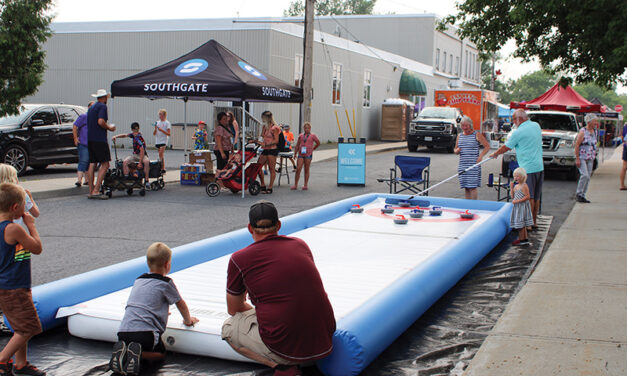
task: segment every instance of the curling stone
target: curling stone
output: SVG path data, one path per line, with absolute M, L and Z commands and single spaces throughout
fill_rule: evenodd
M 397 224 L 406 224 L 408 223 L 408 219 L 407 219 L 402 215 L 396 215 L 396 218 L 394 218 L 394 223 Z
M 440 207 L 436 206 L 434 206 L 429 212 L 430 215 L 433 216 L 438 216 L 442 215 L 442 211 Z
M 390 206 L 392 205 L 385 205 L 384 208 L 381 209 L 381 213 L 386 214 L 390 214 L 394 212 L 394 209 Z
M 422 218 L 424 214 L 424 211 L 419 209 L 414 209 L 409 212 L 410 217 L 413 218 Z
M 469 210 L 466 210 L 466 212 L 460 213 L 460 217 L 464 219 L 472 219 L 474 218 L 474 214 L 470 213 Z
M 400 207 L 407 207 L 411 206 L 411 203 L 408 201 L 399 201 L 398 204 Z
M 350 210 L 351 213 L 362 213 L 364 209 L 365 208 L 360 207 L 358 204 L 354 204 Z

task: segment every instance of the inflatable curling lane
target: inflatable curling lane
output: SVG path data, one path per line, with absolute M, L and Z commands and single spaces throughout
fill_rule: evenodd
M 332 354 L 317 364 L 326 375 L 357 375 L 491 250 L 496 246 L 509 231 L 511 204 L 507 203 L 427 197 L 410 201 L 410 206 L 397 204 L 407 196 L 379 194 L 368 194 L 333 203 L 282 218 L 281 234 L 302 238 L 309 244 L 336 316 L 337 326 Z M 174 249 L 171 275 L 194 316 L 201 320 L 193 329 L 184 327 L 178 311 L 174 308 L 163 337 L 170 351 L 244 361 L 220 336 L 222 323 L 227 318 L 225 298 L 226 272 L 230 253 L 249 245 L 253 241 L 247 230 L 243 229 L 179 247 Z M 35 287 L 33 295 L 44 329 L 63 324 L 66 319 L 70 334 L 84 338 L 114 342 L 130 289 L 136 277 L 147 271 L 145 257 Z M 423 210 L 425 215 L 414 219 L 408 214 L 413 210 Z M 441 214 L 433 217 L 427 214 L 435 206 L 440 207 Z M 406 224 L 396 224 L 394 220 L 398 214 L 408 219 Z M 380 212 L 385 205 L 391 205 L 395 212 L 388 214 Z M 459 218 L 466 211 L 473 214 L 471 219 Z M 357 213 L 351 212 L 355 204 L 365 210 Z

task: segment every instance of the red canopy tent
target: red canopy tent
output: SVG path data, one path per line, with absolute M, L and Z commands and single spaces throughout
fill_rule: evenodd
M 582 113 L 583 112 L 601 112 L 600 105 L 592 103 L 584 98 L 569 86 L 563 87 L 558 82 L 546 92 L 540 96 L 528 102 L 510 102 L 510 109 L 519 108 L 531 110 L 543 110 L 566 111 Z

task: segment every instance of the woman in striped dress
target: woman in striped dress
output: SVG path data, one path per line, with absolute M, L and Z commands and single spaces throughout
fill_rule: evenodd
M 529 189 L 526 183 L 527 174 L 523 167 L 518 167 L 513 173 L 515 183 L 511 182 L 510 191 L 514 193 L 512 201 L 513 205 L 510 221 L 510 227 L 518 230 L 518 239 L 511 244 L 515 245 L 525 245 L 529 244 L 527 237 L 527 227 L 531 227 L 533 224 L 533 218 L 530 203 L 530 196 Z
M 485 137 L 481 133 L 474 131 L 472 119 L 467 116 L 463 116 L 461 123 L 462 133 L 457 136 L 456 145 L 454 150 L 456 154 L 460 154 L 460 158 L 457 172 L 461 172 L 467 168 L 480 162 L 490 149 L 489 144 Z M 465 189 L 465 198 L 476 200 L 478 194 L 477 189 L 480 185 L 481 181 L 481 167 L 478 166 L 460 175 L 459 176 L 460 187 Z M 480 152 L 480 145 L 484 148 Z

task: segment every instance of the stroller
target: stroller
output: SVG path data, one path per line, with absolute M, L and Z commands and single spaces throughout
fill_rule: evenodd
M 250 160 L 257 155 L 258 146 L 254 147 L 247 145 L 245 149 L 245 160 L 248 165 L 245 169 L 245 184 L 244 189 L 248 189 L 249 193 L 254 196 L 260 193 L 261 187 L 260 183 L 256 180 L 259 172 L 262 166 L 257 162 L 249 163 Z M 222 182 L 223 186 L 231 190 L 231 192 L 236 193 L 240 192 L 242 188 L 242 173 L 243 165 L 240 158 L 233 161 L 235 168 L 233 172 L 223 177 L 216 177 L 216 179 Z M 210 182 L 206 188 L 206 193 L 211 197 L 215 197 L 219 195 L 221 188 L 217 182 Z M 239 151 L 237 154 L 241 155 L 242 151 Z
M 131 176 L 125 176 L 123 172 L 123 161 L 118 158 L 115 140 L 113 140 L 115 157 L 115 167 L 108 170 L 101 185 L 100 192 L 111 198 L 113 190 L 125 190 L 129 196 L 132 195 L 134 190 L 138 188 L 140 196 L 145 196 L 146 190 L 144 183 L 144 171 L 136 170 L 136 173 Z M 150 186 L 151 190 L 159 190 L 164 188 L 165 184 L 161 168 L 161 163 L 158 161 L 150 161 L 149 179 L 157 179 L 152 181 Z M 129 167 L 133 168 L 132 163 Z

